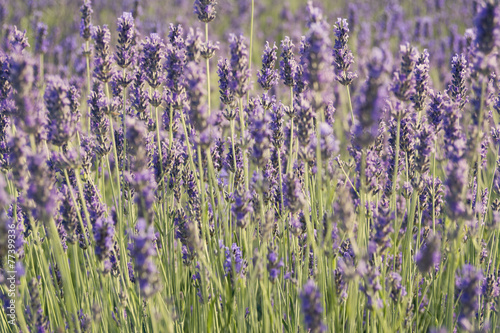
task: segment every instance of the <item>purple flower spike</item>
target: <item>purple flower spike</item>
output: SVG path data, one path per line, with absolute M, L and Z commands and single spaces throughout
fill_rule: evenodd
M 321 295 L 316 285 L 313 280 L 308 280 L 304 286 L 300 294 L 302 305 L 302 311 L 304 315 L 305 326 L 311 333 L 315 333 L 322 332 L 326 331 L 326 327 L 323 323 L 323 308 L 321 300 Z
M 140 218 L 137 223 L 137 234 L 132 236 L 133 243 L 129 245 L 130 251 L 130 255 L 134 262 L 134 275 L 137 282 L 138 280 L 141 296 L 147 299 L 151 297 L 160 290 L 159 274 L 154 261 L 154 256 L 156 256 L 156 250 L 154 247 L 155 233 L 152 225 L 148 225 L 144 219 Z
M 275 69 L 275 64 L 277 57 L 276 53 L 277 49 L 275 43 L 272 48 L 269 46 L 269 42 L 266 42 L 265 48 L 262 57 L 262 67 L 261 71 L 257 73 L 258 78 L 258 82 L 264 90 L 268 91 L 275 85 L 278 83 L 278 75 Z

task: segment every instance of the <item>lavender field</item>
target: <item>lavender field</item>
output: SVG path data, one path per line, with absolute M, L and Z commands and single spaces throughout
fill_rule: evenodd
M 0 0 L 0 333 L 89 332 L 500 332 L 500 76 L 500 4 L 498 0 L 354 0 L 350 1 L 262 0 Z

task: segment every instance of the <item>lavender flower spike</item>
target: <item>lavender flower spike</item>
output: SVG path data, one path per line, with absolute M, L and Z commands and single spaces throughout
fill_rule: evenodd
M 322 317 L 323 309 L 321 301 L 321 295 L 316 285 L 313 280 L 308 280 L 308 282 L 304 285 L 302 290 L 300 296 L 302 303 L 302 311 L 304 314 L 304 319 L 306 327 L 311 333 L 323 332 L 326 331 L 326 327 L 322 321 Z
M 338 72 L 336 79 L 338 81 L 345 86 L 350 85 L 357 76 L 357 74 L 349 71 L 350 67 L 354 61 L 354 58 L 351 51 L 348 46 L 349 30 L 347 20 L 345 19 L 338 18 L 334 30 L 336 36 L 336 40 L 333 49 L 333 55 L 334 59 L 333 64 Z
M 216 17 L 217 11 L 216 13 L 215 6 L 217 5 L 217 1 L 215 0 L 195 0 L 194 5 L 194 13 L 198 18 L 201 22 L 208 23 L 214 20 Z
M 133 243 L 130 247 L 130 254 L 131 258 L 134 258 L 135 263 L 134 270 L 136 278 L 138 279 L 141 296 L 148 299 L 160 290 L 159 273 L 154 262 L 154 257 L 156 254 L 156 250 L 154 247 L 155 233 L 152 225 L 148 226 L 144 219 L 140 218 L 137 223 L 137 235 L 132 235 Z
M 297 64 L 295 60 L 293 51 L 294 45 L 291 40 L 287 35 L 284 40 L 281 41 L 281 46 L 282 52 L 281 50 L 280 72 L 280 76 L 286 86 L 292 87 L 296 84 L 294 78 L 296 74 L 297 68 Z
M 264 90 L 268 91 L 275 85 L 276 85 L 278 81 L 277 72 L 274 68 L 277 57 L 276 52 L 277 48 L 275 43 L 272 48 L 269 46 L 269 42 L 266 42 L 265 49 L 262 56 L 262 67 L 261 71 L 257 73 L 258 78 L 258 82 Z

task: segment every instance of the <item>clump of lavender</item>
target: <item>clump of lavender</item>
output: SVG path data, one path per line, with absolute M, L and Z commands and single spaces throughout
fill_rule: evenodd
M 231 71 L 231 77 L 230 86 L 232 91 L 240 98 L 244 96 L 248 91 L 250 87 L 250 73 L 248 61 L 249 59 L 248 51 L 245 42 L 246 41 L 243 35 L 238 36 L 234 34 L 230 34 L 229 40 L 230 44 L 230 49 L 231 57 L 230 61 Z
M 354 58 L 351 51 L 348 46 L 349 32 L 348 23 L 346 19 L 338 18 L 336 23 L 334 27 L 334 31 L 336 36 L 336 40 L 333 49 L 333 55 L 334 59 L 333 64 L 337 71 L 337 75 L 336 80 L 343 85 L 346 86 L 350 85 L 352 83 L 353 79 L 357 78 L 357 73 L 349 72 L 350 66 L 354 63 Z
M 267 91 L 277 84 L 278 80 L 278 74 L 276 69 L 274 68 L 277 57 L 277 52 L 276 54 L 277 48 L 275 43 L 271 49 L 269 42 L 266 42 L 265 48 L 262 57 L 262 69 L 258 72 L 257 76 L 258 78 L 258 82 L 265 91 Z
M 198 19 L 202 22 L 207 23 L 209 23 L 215 19 L 217 13 L 214 7 L 218 4 L 216 0 L 195 0 L 194 5 L 194 14 L 197 15 Z
M 321 295 L 316 285 L 313 280 L 308 280 L 304 286 L 300 294 L 302 305 L 302 311 L 304 315 L 304 319 L 305 325 L 309 332 L 322 332 L 326 331 L 326 327 L 322 321 L 323 309 L 321 301 Z
M 133 45 L 135 41 L 135 23 L 132 14 L 128 12 L 124 12 L 117 22 L 118 40 L 117 50 L 115 54 L 115 60 L 118 66 L 124 69 L 128 68 L 133 61 L 135 56 L 134 51 Z
M 51 76 L 47 78 L 47 86 L 45 90 L 44 97 L 45 105 L 48 112 L 48 140 L 58 146 L 66 145 L 73 137 L 77 129 L 77 121 L 79 117 L 78 110 L 74 110 L 72 103 L 72 98 L 80 96 L 74 96 L 70 90 L 69 85 L 57 76 Z
M 134 259 L 134 269 L 135 277 L 139 284 L 139 289 L 142 297 L 146 299 L 151 297 L 160 290 L 159 273 L 155 264 L 154 259 L 156 255 L 156 250 L 154 247 L 155 233 L 152 225 L 148 225 L 144 219 L 140 218 L 137 222 L 136 228 L 138 233 L 131 236 L 133 242 L 129 245 L 130 253 L 130 257 Z

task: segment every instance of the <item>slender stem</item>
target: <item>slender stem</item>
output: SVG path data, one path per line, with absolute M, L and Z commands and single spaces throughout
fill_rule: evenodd
M 289 152 L 289 156 L 287 166 L 287 172 L 291 172 L 291 171 L 293 167 L 293 155 L 294 135 L 294 118 L 293 113 L 294 115 L 293 91 L 293 87 L 290 87 L 290 95 L 291 99 L 290 106 L 290 113 L 292 116 L 290 122 L 291 120 L 290 127 L 290 135 Z
M 243 100 L 241 97 L 239 101 L 240 106 L 239 110 L 240 122 L 240 138 L 242 146 L 243 162 L 243 166 L 245 177 L 245 188 L 248 192 L 249 188 L 249 174 L 246 148 L 244 146 L 244 138 L 245 128 L 244 119 L 243 104 Z
M 169 107 L 169 149 L 171 149 L 173 142 L 173 115 L 173 107 L 171 104 Z
M 351 126 L 355 125 L 354 124 L 354 115 L 353 111 L 352 102 L 351 98 L 349 85 L 347 85 L 346 88 L 348 98 L 349 108 L 351 116 Z

